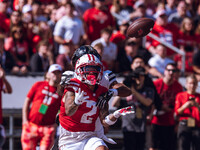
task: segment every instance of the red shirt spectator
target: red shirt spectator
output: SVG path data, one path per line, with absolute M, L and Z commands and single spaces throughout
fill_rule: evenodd
M 150 32 L 152 33 L 159 37 L 161 39 L 167 42 L 172 45 L 176 46 L 177 45 L 176 42 L 179 29 L 178 29 L 176 25 L 172 24 L 167 22 L 167 16 L 164 10 L 159 10 L 156 14 L 156 21 L 152 31 Z M 146 46 L 148 50 L 149 49 L 151 53 L 155 53 L 155 47 L 160 44 L 159 42 L 147 36 L 147 42 Z M 173 55 L 175 52 L 173 50 L 169 49 L 167 49 L 167 56 Z
M 92 41 L 93 41 L 99 38 L 101 30 L 109 26 L 113 27 L 114 25 L 114 20 L 108 9 L 103 8 L 105 9 L 101 8 L 104 7 L 103 2 L 101 1 L 95 0 L 94 3 L 95 7 L 89 9 L 84 13 L 83 18 L 85 22 L 87 25 L 87 32 L 88 38 Z M 96 4 L 99 3 L 99 5 Z
M 193 52 L 186 52 L 185 61 L 185 72 L 188 73 L 192 73 L 193 71 L 193 65 L 192 67 L 193 63 Z M 180 54 L 176 54 L 174 57 L 174 60 L 177 64 L 178 69 L 180 69 L 181 71 L 183 63 L 182 60 L 182 56 Z
M 123 34 L 119 31 L 116 32 L 111 35 L 110 41 L 118 45 L 118 43 L 120 43 L 126 39 L 126 35 Z
M 178 94 L 177 93 L 175 107 L 175 112 L 179 117 L 179 121 L 183 120 L 187 120 L 190 117 L 195 118 L 195 122 L 197 123 L 195 123 L 199 128 L 200 126 L 200 117 L 198 108 L 194 106 L 190 107 L 185 109 L 182 114 L 180 114 L 178 113 L 178 109 L 188 101 L 192 100 L 189 98 L 195 98 L 195 101 L 200 104 L 200 94 L 196 93 L 197 94 L 190 94 L 187 92 L 182 92 Z
M 182 86 L 176 81 L 174 81 L 174 83 L 170 85 L 167 85 L 167 84 L 163 82 L 163 79 L 159 79 L 155 81 L 154 80 L 154 84 L 161 99 L 162 99 L 162 103 L 169 106 L 174 107 L 175 100 L 176 94 L 182 91 Z M 159 125 L 167 126 L 169 125 L 173 125 L 175 124 L 174 117 L 173 118 L 174 111 L 171 111 L 159 116 L 155 116 L 155 114 L 152 119 L 152 123 Z

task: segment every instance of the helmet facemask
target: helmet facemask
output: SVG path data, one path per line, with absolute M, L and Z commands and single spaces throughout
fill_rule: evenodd
M 91 60 L 87 60 L 88 56 L 89 56 L 90 59 L 92 55 L 90 54 L 86 54 L 85 56 L 78 60 L 78 65 L 76 65 L 75 69 L 76 75 L 77 73 L 78 79 L 79 79 L 83 82 L 88 84 L 91 85 L 99 84 L 100 79 L 101 80 L 103 72 L 103 67 L 101 63 L 98 58 L 97 59 L 93 54 L 93 58 L 95 58 L 96 59 Z

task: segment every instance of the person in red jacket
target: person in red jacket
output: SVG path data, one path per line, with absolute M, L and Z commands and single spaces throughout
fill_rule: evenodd
M 183 88 L 182 87 L 175 78 L 175 74 L 177 70 L 176 65 L 172 63 L 170 63 L 166 65 L 164 73 L 164 77 L 156 80 L 155 79 L 154 84 L 160 97 L 162 104 L 161 110 L 159 110 L 155 109 L 153 112 L 153 116 L 151 121 L 152 125 L 152 145 L 150 150 L 160 149 L 165 150 L 174 150 L 175 146 L 174 141 L 175 136 L 174 129 L 175 125 L 174 114 L 175 96 L 176 98 L 177 93 L 181 92 Z
M 197 83 L 198 83 L 197 79 L 193 73 L 186 78 L 186 91 L 181 93 L 177 94 L 176 98 L 175 107 L 175 112 L 179 119 L 178 134 L 178 144 L 179 150 L 189 150 L 191 146 L 196 150 L 199 150 L 200 148 L 200 113 L 200 94 L 198 93 L 196 93 Z

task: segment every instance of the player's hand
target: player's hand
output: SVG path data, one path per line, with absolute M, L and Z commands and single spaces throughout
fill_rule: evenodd
M 76 76 L 76 74 L 72 71 L 66 71 L 62 74 L 61 79 L 60 85 L 64 86 L 68 84 L 69 84 L 70 79 L 77 77 Z
M 98 109 L 103 109 L 105 106 L 107 102 L 108 104 L 109 99 L 110 100 L 114 93 L 112 90 L 109 90 L 105 93 L 104 93 L 98 97 L 98 101 L 96 105 L 98 107 L 100 108 Z
M 130 107 L 126 107 L 115 111 L 113 114 L 115 118 L 120 118 L 118 117 L 123 116 L 129 114 L 135 113 L 134 108 L 133 106 L 128 106 Z
M 81 105 L 85 100 L 89 98 L 89 96 L 84 96 L 84 91 L 81 91 L 80 87 L 77 91 L 76 93 L 75 91 L 75 96 L 74 103 L 77 105 Z

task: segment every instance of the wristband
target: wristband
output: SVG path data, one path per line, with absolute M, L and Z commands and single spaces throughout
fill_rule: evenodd
M 115 118 L 119 118 L 121 115 L 122 114 L 118 111 L 115 111 L 113 114 L 113 115 Z
M 113 96 L 117 96 L 118 94 L 118 90 L 116 89 L 111 89 L 109 90 L 113 92 Z
M 117 120 L 114 121 L 110 120 L 109 115 L 105 117 L 105 121 L 108 125 L 112 125 L 116 123 Z

